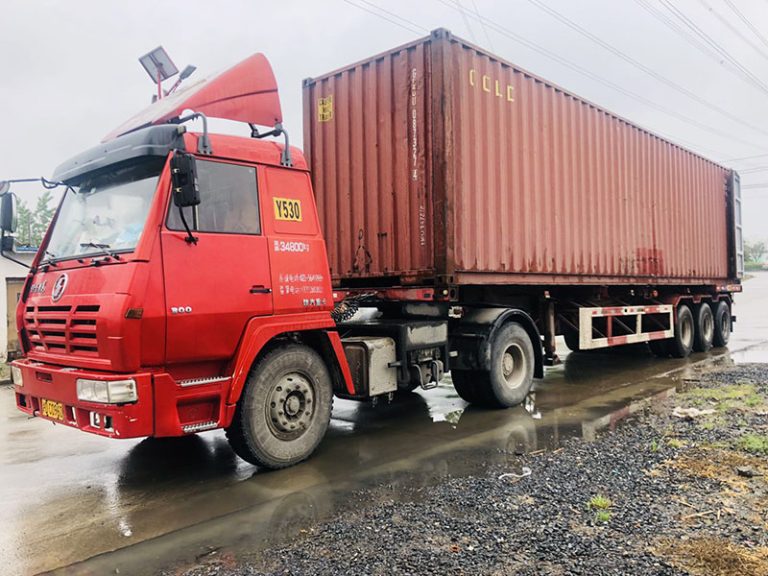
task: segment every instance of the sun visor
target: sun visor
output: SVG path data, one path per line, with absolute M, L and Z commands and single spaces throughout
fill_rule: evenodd
M 202 80 L 154 103 L 107 135 L 102 141 L 106 142 L 119 136 L 146 126 L 161 124 L 179 116 L 186 110 L 202 113 L 209 117 L 231 120 L 271 127 L 283 120 L 276 81 L 268 60 L 263 54 L 257 53 L 229 69 L 209 79 Z

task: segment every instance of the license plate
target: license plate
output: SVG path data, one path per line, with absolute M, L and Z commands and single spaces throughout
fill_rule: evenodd
M 64 408 L 62 403 L 43 399 L 41 401 L 41 416 L 60 421 L 64 421 Z

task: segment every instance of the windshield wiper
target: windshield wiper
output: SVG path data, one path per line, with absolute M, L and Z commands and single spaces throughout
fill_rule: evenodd
M 57 266 L 58 265 L 54 260 L 57 256 L 51 252 L 47 250 L 43 250 L 44 255 L 48 258 L 42 262 L 45 264 L 49 264 L 53 266 Z
M 92 242 L 80 243 L 80 248 L 90 247 L 100 249 L 107 255 L 113 259 L 118 260 L 120 259 L 118 255 L 114 253 L 110 250 L 111 246 L 108 244 Z

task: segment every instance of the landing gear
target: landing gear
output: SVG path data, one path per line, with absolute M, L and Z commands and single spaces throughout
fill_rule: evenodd
M 527 332 L 518 323 L 510 322 L 501 328 L 495 335 L 491 347 L 491 369 L 487 371 L 452 371 L 454 386 L 461 397 L 468 402 L 485 406 L 498 408 L 514 406 L 524 401 L 532 386 L 535 359 L 533 345 Z
M 326 432 L 330 419 L 332 404 L 332 386 L 330 376 L 323 360 L 313 349 L 302 345 L 290 345 L 270 352 L 257 363 L 249 376 L 239 402 L 231 425 L 225 432 L 234 451 L 243 459 L 253 464 L 273 469 L 290 466 L 308 458 L 315 450 Z

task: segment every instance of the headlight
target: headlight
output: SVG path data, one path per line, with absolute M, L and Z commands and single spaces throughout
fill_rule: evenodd
M 102 403 L 114 404 L 134 402 L 138 400 L 136 384 L 135 380 L 130 379 L 111 381 L 107 381 L 84 379 L 78 379 L 76 383 L 77 385 L 77 396 L 79 400 Z
M 23 377 L 21 369 L 15 365 L 11 364 L 11 376 L 13 384 L 19 386 L 23 386 Z

